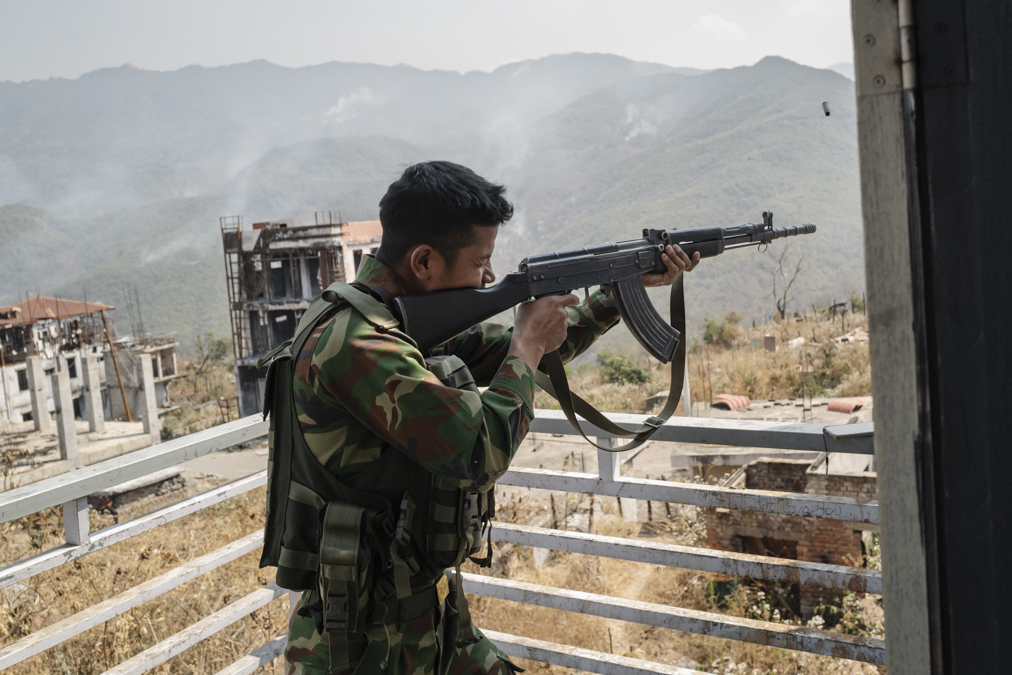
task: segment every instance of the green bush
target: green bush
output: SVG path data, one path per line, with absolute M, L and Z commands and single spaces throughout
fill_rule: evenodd
M 729 314 L 725 315 L 721 321 L 707 317 L 704 321 L 703 341 L 708 344 L 721 347 L 730 348 L 735 339 L 741 332 L 738 326 L 739 318 L 736 313 L 732 312 Z
M 602 378 L 606 383 L 629 384 L 646 384 L 651 378 L 651 372 L 637 365 L 624 355 L 606 350 L 602 350 L 596 357 L 601 370 Z

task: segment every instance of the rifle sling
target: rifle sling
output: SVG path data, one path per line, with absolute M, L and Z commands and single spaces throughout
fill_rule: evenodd
M 568 421 L 590 444 L 601 450 L 619 452 L 635 449 L 645 443 L 673 415 L 681 396 L 685 373 L 685 313 L 683 275 L 679 274 L 672 283 L 670 297 L 670 308 L 671 326 L 679 332 L 679 339 L 671 363 L 671 385 L 665 406 L 659 414 L 648 419 L 648 423 L 635 430 L 627 430 L 615 424 L 594 407 L 579 396 L 571 392 L 560 354 L 557 350 L 544 356 L 542 364 L 548 372 L 535 371 L 536 383 L 547 393 L 558 401 Z M 607 433 L 624 438 L 633 437 L 630 442 L 615 448 L 600 445 L 589 437 L 580 426 L 577 415 Z

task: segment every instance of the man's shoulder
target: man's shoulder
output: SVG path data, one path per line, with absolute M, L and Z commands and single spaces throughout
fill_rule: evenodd
M 403 333 L 397 330 L 389 330 L 378 328 L 353 307 L 345 306 L 319 323 L 311 332 L 297 358 L 299 362 L 307 361 L 318 367 L 337 362 L 350 362 L 364 360 L 374 361 L 378 358 L 399 358 L 418 355 L 416 348 Z

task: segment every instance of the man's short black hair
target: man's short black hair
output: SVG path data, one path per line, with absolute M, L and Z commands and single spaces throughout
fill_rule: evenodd
M 501 226 L 513 216 L 513 205 L 504 197 L 505 187 L 488 181 L 466 167 L 446 161 L 429 161 L 407 167 L 399 179 L 392 183 L 379 203 L 382 234 L 380 257 L 390 263 L 399 263 L 412 247 L 421 244 L 431 245 L 453 266 L 458 250 L 471 244 L 473 240 L 473 226 Z

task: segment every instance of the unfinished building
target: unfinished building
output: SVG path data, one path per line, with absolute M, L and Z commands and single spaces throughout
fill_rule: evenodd
M 69 374 L 76 418 L 86 415 L 87 399 L 81 396 L 87 375 L 83 366 L 83 356 L 93 354 L 103 361 L 106 341 L 103 312 L 115 309 L 111 306 L 37 295 L 14 305 L 0 307 L 0 410 L 7 419 L 13 422 L 36 421 L 36 428 L 48 428 L 48 416 L 55 409 L 49 376 L 58 371 Z M 35 419 L 42 410 L 46 411 L 44 420 Z
M 175 349 L 178 345 L 173 336 L 127 336 L 117 339 L 106 334 L 108 325 L 105 313 L 116 308 L 108 305 L 43 296 L 37 296 L 13 305 L 0 307 L 0 415 L 12 422 L 34 421 L 36 430 L 47 429 L 56 405 L 50 376 L 58 372 L 67 372 L 75 418 L 89 417 L 89 400 L 101 401 L 102 409 L 94 412 L 102 419 L 137 419 L 144 402 L 146 362 L 151 362 L 151 385 L 156 397 L 156 407 L 163 413 L 170 405 L 167 384 L 177 376 Z M 101 393 L 94 399 L 83 394 L 93 387 Z M 116 359 L 108 359 L 109 349 L 115 349 Z M 94 371 L 89 370 L 89 363 L 95 363 Z
M 244 230 L 242 216 L 221 217 L 220 222 L 224 252 L 239 412 L 242 417 L 262 411 L 265 371 L 255 366 L 259 358 L 292 336 L 299 321 L 312 300 L 332 283 L 353 278 L 363 255 L 375 252 L 379 245 L 380 234 L 379 221 L 343 222 L 333 211 L 317 212 L 314 224 L 297 226 L 293 219 L 252 223 L 252 230 Z

